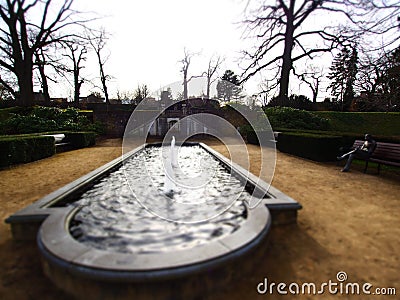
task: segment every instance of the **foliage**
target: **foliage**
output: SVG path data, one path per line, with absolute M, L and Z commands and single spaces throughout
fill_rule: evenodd
M 268 107 L 264 109 L 264 110 L 271 124 L 272 128 L 283 128 L 304 129 L 325 130 L 329 129 L 330 125 L 327 119 L 313 113 L 303 110 L 296 109 L 287 107 Z
M 239 81 L 238 76 L 234 74 L 234 72 L 230 70 L 226 70 L 220 81 L 218 81 L 217 86 L 217 98 L 224 102 L 228 102 L 232 100 L 239 100 L 241 97 L 240 93 L 241 95 L 242 88 Z
M 311 100 L 307 97 L 303 95 L 297 95 L 293 94 L 288 98 L 286 98 L 286 97 L 282 100 L 280 100 L 280 97 L 274 97 L 266 106 L 271 107 L 282 106 L 282 101 L 284 105 L 283 106 L 297 109 L 310 110 L 312 109 L 312 104 Z
M 8 136 L 4 137 L 0 137 L 0 167 L 8 166 L 12 164 L 29 162 L 48 157 L 55 154 L 54 138 L 49 136 Z
M 9 113 L 10 117 L 3 121 L 0 120 L 0 134 L 15 134 L 30 133 L 54 131 L 63 131 L 67 130 L 76 131 L 80 131 L 84 130 L 91 131 L 95 131 L 99 132 L 101 128 L 100 124 L 91 124 L 89 120 L 85 117 L 80 115 L 78 110 L 74 108 L 61 109 L 49 107 L 35 107 L 32 109 L 28 109 L 22 110 L 18 113 Z
M 358 70 L 357 68 L 358 58 L 358 54 L 355 46 L 350 49 L 347 47 L 343 47 L 342 51 L 334 58 L 328 77 L 332 82 L 328 87 L 332 92 L 333 97 L 341 104 L 341 110 L 344 111 L 349 109 L 354 97 L 354 84 Z

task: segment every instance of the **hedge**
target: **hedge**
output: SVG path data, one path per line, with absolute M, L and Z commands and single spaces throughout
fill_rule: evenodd
M 328 119 L 309 111 L 301 110 L 288 107 L 269 107 L 263 109 L 268 118 L 271 125 L 274 129 L 279 127 L 284 128 L 289 128 L 299 130 L 299 129 L 320 130 L 330 130 L 330 123 Z
M 95 141 L 96 135 L 94 132 L 66 132 L 65 135 L 63 142 L 68 143 L 70 143 L 71 147 L 76 148 L 82 148 L 95 145 Z
M 328 119 L 331 125 L 330 130 L 340 132 L 350 132 L 362 134 L 368 133 L 377 136 L 400 136 L 400 113 L 398 112 L 342 112 L 321 112 L 313 112 L 319 116 Z
M 8 166 L 13 164 L 30 162 L 54 155 L 56 150 L 53 136 L 45 136 L 37 134 L 25 134 L 23 135 L 0 136 L 0 167 Z M 93 132 L 50 132 L 42 134 L 50 134 L 61 133 L 65 134 L 64 142 L 69 143 L 71 147 L 77 149 L 95 145 L 95 140 L 96 134 Z
M 294 133 L 284 132 L 279 134 L 277 144 L 277 148 L 279 151 L 291 154 L 313 160 L 318 161 L 332 161 L 336 160 L 340 147 L 343 146 L 343 138 L 340 136 L 316 134 L 304 133 Z
M 55 154 L 55 146 L 53 137 L 45 136 L 5 136 L 0 138 L 0 167 L 4 167 L 13 164 L 30 162 L 51 156 Z

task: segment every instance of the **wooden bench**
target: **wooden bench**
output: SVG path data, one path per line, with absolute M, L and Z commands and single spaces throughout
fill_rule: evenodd
M 378 142 L 375 150 L 370 158 L 365 160 L 366 162 L 365 166 L 364 173 L 366 173 L 368 166 L 368 162 L 373 162 L 378 163 L 378 175 L 380 171 L 381 164 L 391 166 L 400 167 L 400 144 Z M 352 147 L 354 149 L 363 145 L 365 141 L 361 140 L 355 140 L 355 141 Z M 356 159 L 361 159 L 360 157 Z

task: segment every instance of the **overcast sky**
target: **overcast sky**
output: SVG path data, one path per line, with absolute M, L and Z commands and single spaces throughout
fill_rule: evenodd
M 117 90 L 123 91 L 135 89 L 138 84 L 147 84 L 152 92 L 177 81 L 182 81 L 181 66 L 180 60 L 184 57 L 184 47 L 190 52 L 199 54 L 193 56 L 188 75 L 198 75 L 205 71 L 209 60 L 212 55 L 219 55 L 226 58 L 220 69 L 220 77 L 226 69 L 231 69 L 237 74 L 241 73 L 239 66 L 240 52 L 249 41 L 244 41 L 241 37 L 243 30 L 240 23 L 246 2 L 239 0 L 204 0 L 200 1 L 176 0 L 117 1 L 85 0 L 75 2 L 75 8 L 80 11 L 95 12 L 104 17 L 96 23 L 95 27 L 103 26 L 111 35 L 107 45 L 110 57 L 105 66 L 106 73 L 114 77 L 110 83 L 111 96 L 115 97 Z M 98 72 L 94 56 L 90 64 L 85 71 L 87 75 L 96 77 Z M 248 85 L 252 92 L 257 90 L 257 79 Z M 82 91 L 82 96 L 94 89 L 89 84 Z
M 189 76 L 202 74 L 206 70 L 209 58 L 215 55 L 224 56 L 225 60 L 219 71 L 220 77 L 227 68 L 240 75 L 245 63 L 241 62 L 240 50 L 248 50 L 255 44 L 254 40 L 242 39 L 244 28 L 240 23 L 243 19 L 247 0 L 137 0 L 133 1 L 125 0 L 114 1 L 106 0 L 76 0 L 73 5 L 76 10 L 84 12 L 93 12 L 103 17 L 90 26 L 97 28 L 104 27 L 111 35 L 104 55 L 110 55 L 105 67 L 106 74 L 111 75 L 112 79 L 108 84 L 110 97 L 115 98 L 118 91 L 132 91 L 140 84 L 146 84 L 152 92 L 157 93 L 160 88 L 173 84 L 178 87 L 182 81 L 181 65 L 180 61 L 184 56 L 184 47 L 190 52 L 199 54 L 193 56 L 189 70 Z M 299 67 L 299 71 L 305 71 L 311 64 L 324 67 L 325 74 L 329 72 L 332 59 L 332 54 L 327 54 L 322 57 L 309 61 L 304 60 Z M 84 71 L 84 75 L 100 85 L 98 78 L 98 68 L 93 51 Z M 292 78 L 290 85 L 290 94 L 303 94 L 312 99 L 312 92 L 306 84 L 301 85 L 296 78 Z M 52 96 L 72 96 L 72 85 L 58 83 L 51 91 Z M 258 74 L 251 79 L 245 86 L 245 90 L 249 95 L 260 91 L 259 86 L 263 78 Z M 336 24 L 338 20 L 325 15 L 317 15 L 310 18 L 308 25 L 327 23 Z M 329 96 L 325 88 L 330 82 L 325 78 L 320 87 L 318 101 L 322 101 L 325 96 Z M 82 87 L 81 96 L 85 96 L 92 91 L 100 91 L 88 83 Z M 189 95 L 197 95 L 206 89 L 205 85 L 195 88 L 189 87 Z

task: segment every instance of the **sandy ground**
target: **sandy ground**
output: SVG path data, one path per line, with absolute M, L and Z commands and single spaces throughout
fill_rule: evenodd
M 399 299 L 400 287 L 400 175 L 386 171 L 378 176 L 372 167 L 367 175 L 361 172 L 362 168 L 355 166 L 350 173 L 340 173 L 340 166 L 313 162 L 284 154 L 278 153 L 273 185 L 301 203 L 304 207 L 299 213 L 298 224 L 274 227 L 270 235 L 270 243 L 263 258 L 251 276 L 240 277 L 232 284 L 212 295 L 205 294 L 205 298 L 220 299 L 325 299 Z M 115 158 L 121 154 L 120 140 L 104 140 L 94 147 L 62 153 L 46 159 L 0 171 L 0 198 L 1 216 L 3 220 L 13 213 L 47 194 Z M 56 289 L 48 279 L 43 275 L 34 244 L 30 244 L 12 241 L 9 225 L 2 223 L 0 225 L 0 299 L 71 299 L 68 295 Z M 340 271 L 346 272 L 348 277 L 346 282 L 371 283 L 373 293 L 376 287 L 395 287 L 397 296 L 377 296 L 331 295 L 327 291 L 322 295 L 293 295 L 279 296 L 276 291 L 271 295 L 257 295 L 256 286 L 266 278 L 271 282 L 298 283 L 313 282 L 319 285 L 330 280 L 336 281 L 336 274 Z M 259 167 L 258 146 L 248 145 L 252 163 L 251 169 L 254 173 Z M 226 155 L 226 148 L 213 142 L 208 142 L 212 147 Z

